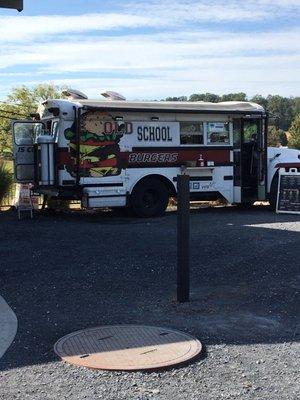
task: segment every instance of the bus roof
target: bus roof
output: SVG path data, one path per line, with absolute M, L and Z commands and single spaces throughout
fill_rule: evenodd
M 106 110 L 131 111 L 145 111 L 168 112 L 186 112 L 203 113 L 207 112 L 210 113 L 214 112 L 219 113 L 219 112 L 226 113 L 255 113 L 264 114 L 265 112 L 264 108 L 260 105 L 252 102 L 246 102 L 232 101 L 215 103 L 207 102 L 185 102 L 177 101 L 179 102 L 155 101 L 151 102 L 141 101 L 114 101 L 82 100 L 76 100 L 76 102 L 87 108 L 94 108 Z

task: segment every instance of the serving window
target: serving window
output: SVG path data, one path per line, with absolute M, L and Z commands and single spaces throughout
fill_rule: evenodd
M 206 125 L 207 145 L 220 145 L 225 144 L 225 145 L 230 143 L 230 137 L 229 122 L 207 122 Z
M 180 122 L 180 144 L 185 145 L 194 145 L 203 144 L 203 123 L 201 122 Z

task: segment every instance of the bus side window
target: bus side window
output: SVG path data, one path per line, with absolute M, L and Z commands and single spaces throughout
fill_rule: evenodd
M 195 122 L 180 122 L 180 144 L 187 145 L 199 144 L 203 144 L 203 123 Z
M 228 145 L 230 144 L 229 123 L 230 122 L 207 122 L 206 124 L 207 130 L 207 144 L 210 145 L 226 144 Z
M 244 142 L 251 142 L 256 140 L 258 135 L 259 129 L 258 123 L 255 119 L 254 121 L 249 120 L 244 122 Z

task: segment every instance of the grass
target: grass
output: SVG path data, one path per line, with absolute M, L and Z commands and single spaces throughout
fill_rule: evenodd
M 13 172 L 13 161 L 11 160 L 4 160 L 2 161 L 5 167 L 12 175 Z M 1 159 L 0 161 L 1 163 Z
M 4 198 L 9 192 L 12 187 L 13 183 L 12 170 L 12 164 L 8 165 L 6 161 L 0 160 L 0 204 L 1 204 Z

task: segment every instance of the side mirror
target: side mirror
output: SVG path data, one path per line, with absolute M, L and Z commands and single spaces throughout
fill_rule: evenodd
M 23 10 L 23 0 L 0 0 L 0 8 L 8 8 L 15 9 L 20 12 Z

